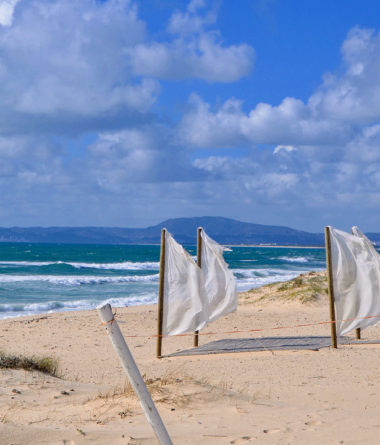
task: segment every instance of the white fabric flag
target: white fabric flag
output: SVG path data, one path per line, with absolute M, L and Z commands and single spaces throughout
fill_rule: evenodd
M 370 316 L 380 316 L 380 257 L 367 238 L 356 228 L 353 235 L 330 227 L 331 241 L 331 250 L 335 304 L 336 305 L 337 331 L 338 336 L 343 335 L 356 328 L 366 328 L 379 322 L 380 318 L 359 319 Z
M 165 240 L 165 267 L 164 290 L 163 331 L 163 335 L 176 335 L 192 331 L 200 330 L 207 324 L 209 316 L 209 310 L 203 273 L 187 251 L 179 244 L 174 239 L 168 231 L 166 231 Z
M 223 252 L 225 248 L 210 238 L 202 228 L 201 233 L 202 240 L 201 255 L 201 268 L 204 273 L 207 298 L 210 312 L 209 322 L 214 321 L 220 317 L 237 310 L 238 298 L 236 282 L 234 275 L 228 268 L 223 256 Z

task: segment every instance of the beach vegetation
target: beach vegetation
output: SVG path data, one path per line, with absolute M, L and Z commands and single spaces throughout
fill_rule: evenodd
M 38 357 L 38 356 L 30 356 L 8 354 L 4 352 L 0 351 L 0 369 L 23 369 L 27 371 L 38 371 L 55 377 L 59 377 L 58 364 L 58 360 L 55 358 L 47 356 Z
M 271 283 L 271 284 L 263 286 L 257 289 L 252 289 L 249 291 L 241 293 L 240 297 L 247 303 L 259 304 L 278 301 L 281 302 L 297 302 L 303 304 L 313 304 L 326 299 L 328 294 L 327 281 L 327 274 L 325 270 L 324 272 L 309 272 L 302 274 L 291 280 L 284 282 Z

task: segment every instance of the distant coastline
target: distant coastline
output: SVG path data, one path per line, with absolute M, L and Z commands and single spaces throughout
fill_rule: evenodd
M 140 245 L 156 245 L 161 243 L 161 229 L 166 228 L 181 245 L 196 245 L 196 235 L 198 227 L 202 227 L 212 239 L 223 245 L 257 247 L 296 248 L 300 247 L 315 248 L 323 248 L 325 243 L 324 233 L 312 233 L 287 227 L 254 224 L 221 217 L 195 217 L 193 218 L 180 218 L 167 220 L 157 225 L 144 228 L 96 227 L 35 227 L 23 228 L 19 227 L 5 228 L 0 228 L 0 242 L 27 243 L 78 244 Z M 365 233 L 375 245 L 380 245 L 380 233 Z

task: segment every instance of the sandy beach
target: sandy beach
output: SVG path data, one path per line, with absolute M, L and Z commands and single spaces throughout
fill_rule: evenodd
M 379 413 L 380 344 L 341 346 L 336 350 L 325 348 L 315 351 L 275 351 L 155 358 L 157 305 L 117 308 L 116 317 L 124 336 L 138 335 L 126 340 L 146 381 L 174 444 L 377 444 L 380 428 Z M 35 372 L 6 369 L 1 370 L 0 409 L 1 444 L 156 444 L 156 439 L 128 383 L 124 372 L 96 311 L 54 313 L 38 316 L 0 320 L 0 349 L 4 352 L 17 355 L 52 356 L 59 360 L 59 378 Z M 200 336 L 200 344 L 223 338 L 286 336 L 330 335 L 329 324 L 295 328 L 291 326 L 329 320 L 327 298 L 318 298 L 303 304 L 298 300 L 276 298 L 278 291 L 273 286 L 240 295 L 238 311 L 213 323 L 204 330 L 218 335 Z M 193 339 L 189 336 L 163 339 L 163 354 L 191 348 Z M 253 333 L 222 334 L 226 331 L 283 327 L 287 329 L 261 331 Z M 365 339 L 380 339 L 379 329 L 375 327 L 362 332 Z M 269 291 L 275 296 L 266 299 Z

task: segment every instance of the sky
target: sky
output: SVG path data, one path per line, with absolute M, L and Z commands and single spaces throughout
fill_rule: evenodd
M 369 0 L 252 0 L 248 1 L 218 0 L 0 0 L 0 226 L 91 226 L 146 227 L 174 217 L 221 216 L 259 224 L 287 226 L 312 232 L 321 232 L 327 224 L 346 231 L 355 224 L 364 232 L 380 232 L 380 2 Z

